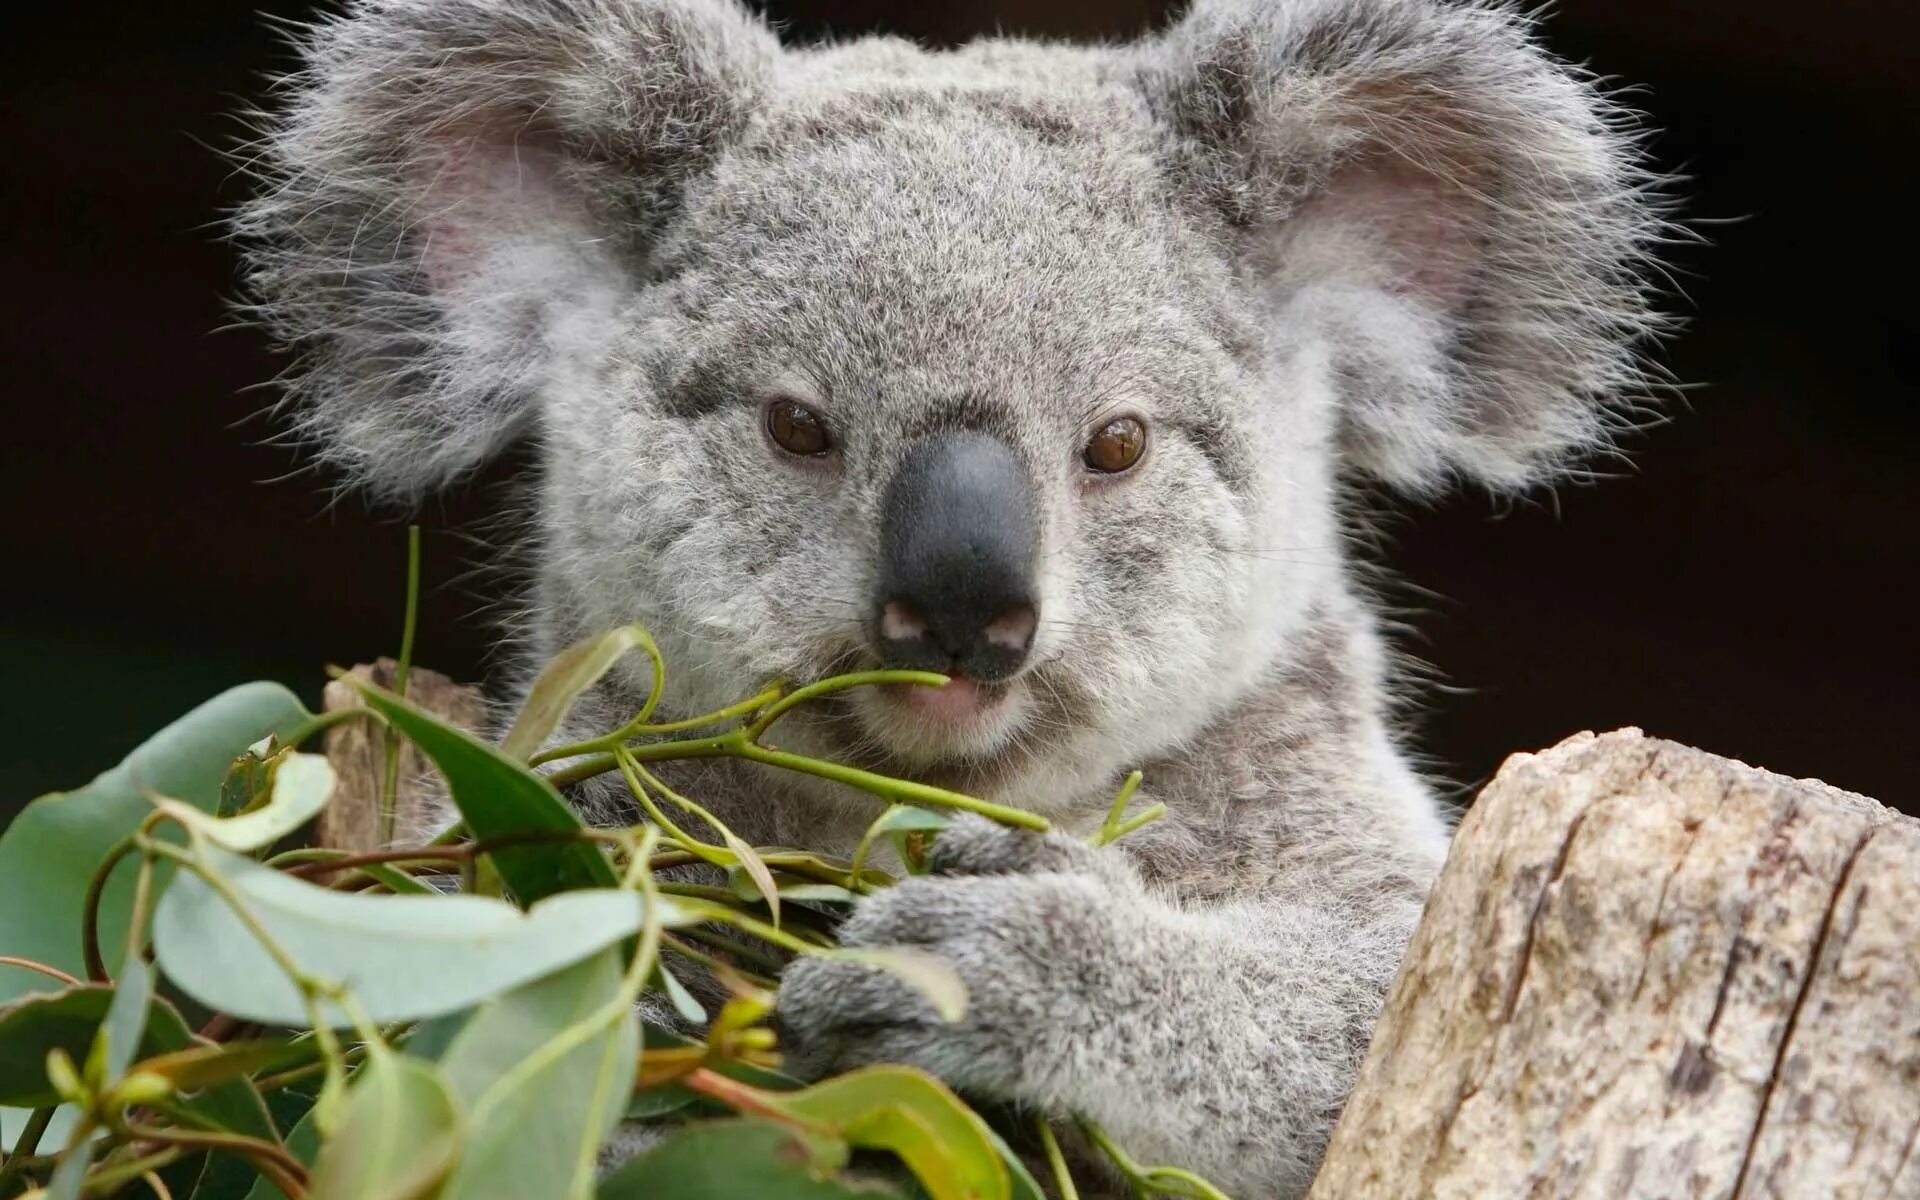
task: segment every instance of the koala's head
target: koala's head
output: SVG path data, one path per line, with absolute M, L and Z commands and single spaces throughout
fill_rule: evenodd
M 939 54 L 885 38 L 793 51 L 728 0 L 364 0 L 317 30 L 260 149 L 267 187 L 238 217 L 261 314 L 301 356 L 290 406 L 321 457 L 379 496 L 412 500 L 524 436 L 539 446 L 537 624 L 545 647 L 639 618 L 683 667 L 670 693 L 689 707 L 726 701 L 762 679 L 893 663 L 958 673 L 946 691 L 864 693 L 807 728 L 811 743 L 916 769 L 991 775 L 1050 765 L 1126 761 L 1180 737 L 1259 676 L 1340 580 L 1341 484 L 1365 476 L 1421 491 L 1461 478 L 1508 490 L 1547 476 L 1606 437 L 1609 399 L 1636 379 L 1634 344 L 1650 327 L 1638 270 L 1658 227 L 1619 111 L 1537 46 L 1506 6 L 1423 0 L 1206 0 L 1168 32 L 1129 46 L 1076 47 L 998 40 Z

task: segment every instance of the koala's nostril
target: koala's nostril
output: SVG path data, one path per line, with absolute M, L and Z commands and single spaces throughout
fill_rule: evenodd
M 984 632 L 987 644 L 1013 653 L 1024 654 L 1030 646 L 1037 622 L 1032 606 L 1018 605 L 1009 609 L 987 625 Z
M 891 641 L 908 641 L 925 639 L 927 632 L 925 623 L 911 605 L 896 599 L 884 604 L 881 619 L 881 633 L 884 640 Z

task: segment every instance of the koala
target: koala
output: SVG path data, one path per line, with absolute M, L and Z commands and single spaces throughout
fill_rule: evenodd
M 1074 45 L 999 37 L 940 52 L 887 36 L 792 48 L 732 0 L 353 0 L 297 35 L 301 56 L 248 155 L 261 187 L 235 216 L 255 316 L 295 355 L 284 413 L 319 461 L 375 500 L 411 505 L 515 444 L 527 445 L 526 582 L 511 635 L 529 669 L 565 645 L 637 619 L 654 631 L 671 667 L 667 706 L 681 715 L 721 707 L 775 674 L 799 681 L 888 664 L 949 672 L 947 688 L 863 688 L 804 709 L 779 728 L 783 747 L 987 796 L 1049 817 L 1047 836 L 962 819 L 937 840 L 929 871 L 861 902 L 843 930 L 851 944 L 918 946 L 951 961 L 970 989 L 967 1017 L 949 1025 L 895 977 L 852 962 L 801 960 L 784 974 L 778 1018 L 792 1061 L 815 1073 L 880 1060 L 918 1065 L 972 1095 L 1098 1123 L 1140 1160 L 1181 1164 L 1240 1196 L 1299 1196 L 1310 1182 L 1449 838 L 1450 815 L 1402 742 L 1397 673 L 1356 535 L 1364 497 L 1475 485 L 1502 494 L 1571 477 L 1632 421 L 1660 320 L 1647 279 L 1666 221 L 1632 115 L 1538 44 L 1527 18 L 1502 0 L 1209 0 L 1132 44 Z M 878 810 L 870 798 L 819 780 L 726 760 L 685 765 L 676 780 L 750 841 L 846 853 Z M 648 692 L 645 664 L 627 663 L 590 694 L 564 739 L 613 728 Z M 1137 766 L 1166 818 L 1102 849 L 1089 846 L 1120 780 Z M 635 819 L 612 790 L 575 796 L 596 819 Z

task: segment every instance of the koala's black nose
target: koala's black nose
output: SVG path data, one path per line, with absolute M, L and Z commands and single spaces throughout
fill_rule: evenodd
M 986 683 L 1005 679 L 1018 668 L 1030 648 L 1038 616 L 1034 575 L 1038 553 L 1038 527 L 1032 486 L 1026 471 L 1005 442 L 974 431 L 939 434 L 916 446 L 902 463 L 884 496 L 881 535 L 881 575 L 876 617 L 878 639 L 889 666 L 949 672 L 957 670 Z

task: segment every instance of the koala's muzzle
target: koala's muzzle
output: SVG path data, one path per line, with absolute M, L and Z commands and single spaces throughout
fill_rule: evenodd
M 984 682 L 1002 681 L 1018 669 L 1030 648 L 1037 620 L 1036 571 L 1039 538 L 1031 480 L 1007 444 L 982 433 L 962 431 L 935 435 L 909 452 L 889 485 L 882 507 L 880 584 L 876 617 L 879 644 L 889 666 L 961 673 Z

